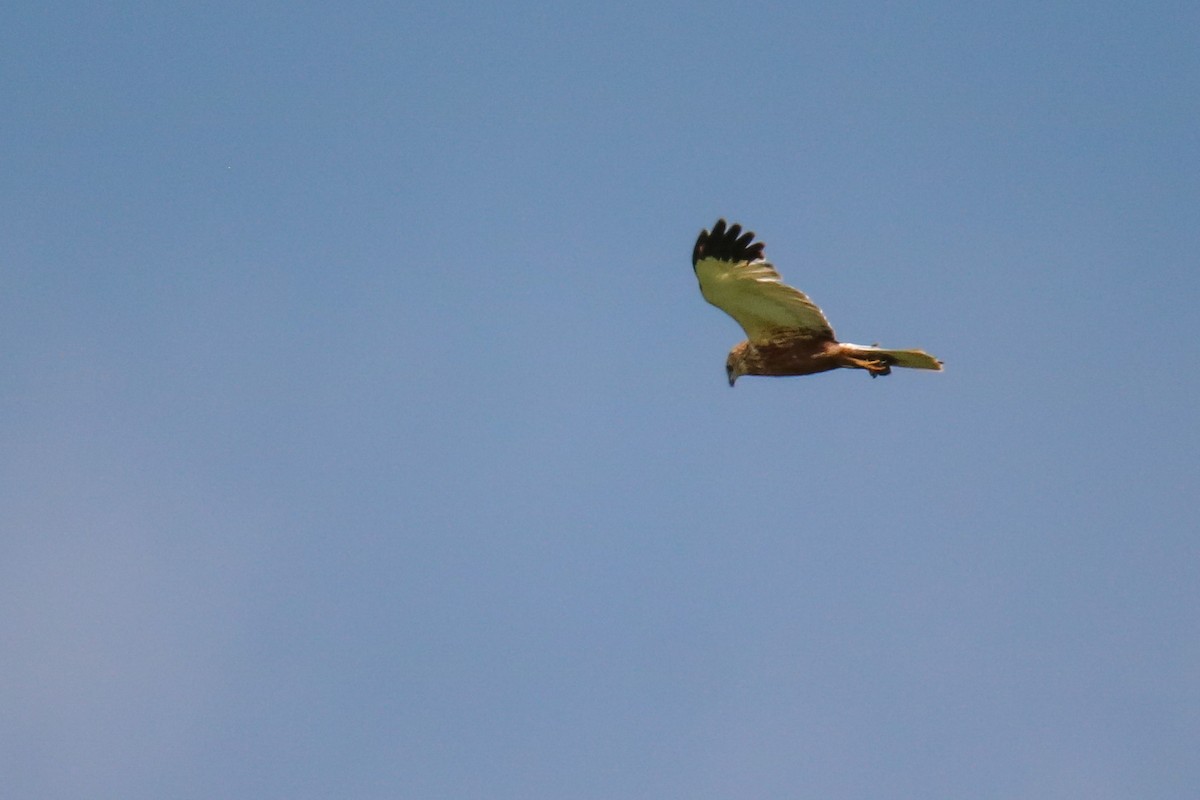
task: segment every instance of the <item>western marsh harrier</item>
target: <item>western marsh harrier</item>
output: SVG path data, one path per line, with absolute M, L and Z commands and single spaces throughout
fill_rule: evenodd
M 728 227 L 722 218 L 711 229 L 700 232 L 693 251 L 693 266 L 704 298 L 733 317 L 745 331 L 748 339 L 732 347 L 725 366 L 730 387 L 741 375 L 784 376 L 808 375 L 838 368 L 866 369 L 872 377 L 889 374 L 892 366 L 941 371 L 942 363 L 921 350 L 895 350 L 838 342 L 831 327 L 820 309 L 804 293 L 783 283 L 780 275 L 763 256 L 764 243 L 755 241 L 754 232 L 743 232 L 738 223 Z

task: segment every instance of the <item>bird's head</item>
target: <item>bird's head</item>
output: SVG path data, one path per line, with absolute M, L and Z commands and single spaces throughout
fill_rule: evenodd
M 744 351 L 742 347 L 738 346 L 729 353 L 726 364 L 726 370 L 729 386 L 733 387 L 738 377 L 747 373 L 746 372 L 744 361 Z

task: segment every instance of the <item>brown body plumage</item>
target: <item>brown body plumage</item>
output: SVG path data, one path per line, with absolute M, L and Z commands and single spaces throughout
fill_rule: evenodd
M 892 366 L 924 369 L 941 370 L 941 362 L 921 350 L 893 350 L 838 342 L 822 312 L 805 294 L 783 283 L 778 272 L 763 257 L 764 243 L 755 241 L 753 232 L 743 232 L 740 225 L 727 226 L 723 218 L 709 231 L 701 231 L 693 250 L 693 265 L 705 299 L 730 314 L 746 331 L 748 338 L 730 351 L 725 368 L 731 387 L 740 375 L 793 376 L 813 374 L 839 368 L 866 369 L 872 377 L 890 374 Z

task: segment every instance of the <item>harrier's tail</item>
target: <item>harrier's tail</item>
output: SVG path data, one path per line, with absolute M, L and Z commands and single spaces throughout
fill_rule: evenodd
M 887 375 L 890 371 L 890 367 L 899 367 L 942 371 L 942 362 L 921 350 L 893 350 L 870 346 L 856 345 L 843 343 L 843 358 L 846 366 L 866 369 L 870 371 L 873 377 L 878 374 Z

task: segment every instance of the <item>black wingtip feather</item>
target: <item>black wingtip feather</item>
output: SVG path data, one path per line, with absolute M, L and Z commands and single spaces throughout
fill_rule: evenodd
M 693 252 L 693 267 L 702 258 L 706 257 L 735 262 L 759 260 L 763 258 L 763 250 L 765 246 L 763 242 L 754 242 L 755 235 L 752 231 L 742 232 L 742 227 L 738 224 L 727 227 L 724 219 L 719 219 L 710 231 L 704 230 L 698 235 Z

